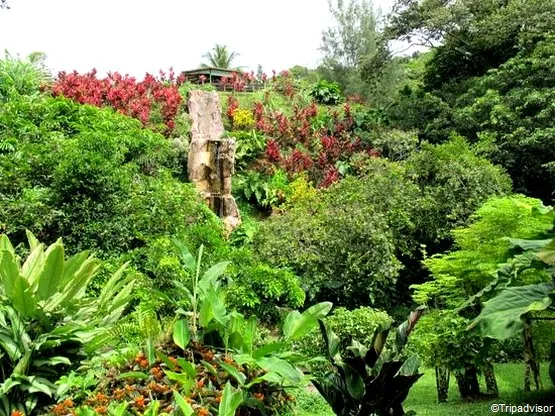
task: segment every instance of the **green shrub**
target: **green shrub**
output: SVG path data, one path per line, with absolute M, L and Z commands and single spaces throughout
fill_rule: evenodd
M 449 310 L 434 310 L 423 316 L 411 337 L 409 343 L 409 349 L 416 352 L 422 359 L 425 365 L 432 367 L 438 366 L 452 370 L 463 369 L 468 365 L 473 365 L 480 350 L 483 346 L 483 341 L 481 337 L 466 329 L 471 321 L 460 316 L 456 312 Z
M 391 129 L 380 129 L 370 141 L 373 148 L 379 151 L 380 155 L 394 161 L 405 160 L 413 153 L 416 151 L 419 144 L 419 140 L 415 131 L 406 132 L 406 131 Z
M 329 198 L 333 198 L 335 204 L 358 206 L 362 209 L 366 206 L 374 206 L 377 212 L 384 213 L 389 229 L 393 235 L 395 248 L 398 254 L 411 255 L 419 249 L 418 242 L 406 237 L 416 230 L 416 225 L 415 217 L 418 213 L 420 193 L 416 185 L 408 176 L 404 164 L 392 162 L 382 158 L 365 159 L 357 169 L 360 173 L 360 178 L 347 177 L 329 191 Z
M 182 96 L 185 102 L 187 101 L 190 91 L 194 90 L 209 91 L 216 91 L 216 89 L 213 85 L 208 83 L 200 85 L 198 84 L 194 84 L 190 82 L 184 82 L 184 83 L 180 85 L 179 90 L 180 95 Z
M 298 308 L 304 304 L 305 294 L 300 285 L 299 278 L 289 271 L 285 269 L 274 268 L 263 264 L 257 264 L 252 266 L 238 270 L 234 277 L 233 283 L 227 291 L 228 301 L 230 305 L 246 315 L 256 315 L 260 321 L 273 324 L 279 322 L 280 315 L 279 308 Z
M 336 105 L 342 100 L 342 96 L 340 87 L 338 83 L 329 81 L 323 79 L 314 85 L 310 93 L 311 96 L 318 102 L 322 104 L 331 105 Z
M 230 135 L 236 140 L 237 146 L 235 160 L 235 164 L 238 170 L 244 169 L 259 156 L 263 154 L 266 147 L 266 138 L 262 135 L 254 130 L 248 131 L 235 131 Z
M 406 164 L 408 175 L 415 181 L 422 193 L 417 220 L 418 236 L 415 236 L 419 242 L 428 246 L 429 252 L 434 253 L 449 247 L 451 241 L 451 229 L 466 224 L 471 215 L 491 196 L 505 195 L 511 192 L 511 182 L 507 174 L 499 167 L 494 165 L 484 158 L 477 156 L 474 151 L 462 137 L 455 137 L 450 141 L 441 145 L 424 145 L 421 151 L 415 153 L 408 159 Z
M 141 271 L 153 278 L 158 270 L 148 263 L 149 246 L 161 237 L 175 235 L 195 248 L 204 243 L 214 257 L 223 256 L 226 249 L 221 222 L 201 200 L 194 186 L 180 181 L 176 177 L 179 172 L 177 154 L 169 141 L 162 136 L 142 128 L 140 122 L 116 113 L 112 110 L 77 104 L 67 99 L 42 96 L 12 96 L 8 102 L 0 105 L 0 140 L 14 137 L 14 152 L 0 152 L 0 227 L 17 245 L 25 240 L 25 229 L 31 229 L 42 241 L 51 242 L 63 234 L 67 251 L 73 253 L 86 249 L 94 249 L 102 259 L 115 259 L 122 255 Z
M 370 205 L 354 204 L 346 205 L 336 200 L 333 189 L 319 201 L 314 201 L 314 204 L 297 206 L 282 214 L 272 216 L 262 224 L 254 240 L 254 247 L 263 260 L 277 267 L 289 267 L 300 276 L 304 288 L 317 300 L 327 300 L 343 306 L 356 306 L 370 303 L 380 305 L 388 304 L 390 298 L 391 284 L 395 282 L 400 266 L 395 256 L 392 236 L 383 214 Z
M 277 207 L 286 201 L 289 193 L 289 180 L 286 173 L 281 170 L 276 170 L 272 175 L 266 175 L 253 170 L 249 170 L 235 176 L 233 185 L 234 193 L 247 201 L 253 202 L 262 208 L 267 210 Z
M 0 59 L 0 102 L 6 102 L 9 98 L 15 94 L 20 95 L 31 95 L 39 93 L 40 87 L 49 79 L 49 75 L 38 66 L 29 61 L 11 57 L 6 50 L 4 59 Z
M 391 287 L 395 282 L 400 266 L 396 256 L 398 252 L 412 252 L 416 250 L 406 237 L 413 229 L 411 214 L 418 196 L 418 188 L 406 178 L 403 166 L 378 159 L 369 162 L 365 176 L 359 179 L 350 176 L 324 191 L 315 192 L 300 181 L 291 189 L 295 204 L 283 213 L 273 216 L 261 224 L 259 231 L 254 240 L 254 247 L 263 260 L 273 265 L 289 267 L 302 279 L 303 287 L 319 300 L 328 300 L 339 306 L 355 307 L 369 304 L 375 307 L 390 308 L 397 293 Z
M 384 311 L 367 307 L 362 307 L 352 310 L 340 307 L 333 310 L 333 312 L 324 320 L 328 326 L 338 337 L 340 345 L 340 350 L 342 354 L 347 353 L 347 348 L 351 343 L 354 340 L 364 345 L 371 345 L 374 333 L 379 327 L 386 327 L 393 323 L 393 319 Z M 299 340 L 294 346 L 295 349 L 310 357 L 315 357 L 324 353 L 324 346 L 320 332 L 318 330 L 314 330 Z

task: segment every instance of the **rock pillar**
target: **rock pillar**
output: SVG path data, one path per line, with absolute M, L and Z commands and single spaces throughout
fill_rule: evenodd
M 219 97 L 216 92 L 198 91 L 191 91 L 188 102 L 189 115 L 192 119 L 191 136 L 191 142 L 188 157 L 188 172 L 189 180 L 196 185 L 206 202 L 214 212 L 222 218 L 227 232 L 229 233 L 241 223 L 240 215 L 235 201 L 231 193 L 231 179 L 234 172 L 234 164 L 236 144 L 234 139 L 221 139 L 224 131 L 221 115 L 221 107 Z

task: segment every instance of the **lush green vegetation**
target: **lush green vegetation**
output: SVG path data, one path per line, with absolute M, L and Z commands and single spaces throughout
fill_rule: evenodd
M 228 236 L 220 218 L 208 208 L 186 174 L 191 122 L 185 104 L 191 89 L 217 90 L 213 85 L 194 85 L 172 71 L 140 80 L 114 72 L 101 79 L 95 72 L 48 74 L 41 54 L 22 60 L 7 55 L 0 63 L 0 416 L 47 415 L 156 415 L 234 416 L 283 415 L 400 416 L 411 410 L 423 415 L 488 414 L 492 403 L 554 404 L 555 360 L 555 226 L 554 193 L 555 3 L 551 1 L 498 0 L 400 0 L 383 24 L 367 1 L 329 2 L 336 25 L 323 33 L 323 65 L 315 70 L 298 66 L 272 75 L 237 72 L 219 83 L 225 135 L 237 141 L 233 190 L 243 222 Z M 436 46 L 410 57 L 391 57 L 389 41 L 402 39 Z M 237 54 L 218 44 L 206 57 L 210 65 L 230 67 Z M 246 93 L 254 83 L 263 89 Z
M 524 370 L 522 364 L 500 364 L 495 366 L 498 377 L 500 394 L 499 398 L 478 403 L 474 402 L 464 402 L 460 400 L 454 381 L 451 384 L 449 402 L 444 404 L 436 404 L 436 390 L 433 369 L 423 368 L 424 376 L 415 384 L 405 402 L 407 408 L 415 411 L 417 415 L 430 416 L 434 415 L 445 416 L 456 414 L 473 415 L 479 416 L 491 414 L 491 404 L 498 403 L 512 403 L 516 404 L 523 403 L 551 403 L 550 396 L 554 391 L 524 393 L 521 389 L 520 378 Z M 330 416 L 334 414 L 324 400 L 314 392 L 299 392 L 297 396 L 298 416 Z M 547 369 L 541 375 L 547 379 Z

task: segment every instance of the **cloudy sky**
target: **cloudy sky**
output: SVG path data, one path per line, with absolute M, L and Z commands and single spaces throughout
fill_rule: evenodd
M 54 71 L 75 69 L 81 72 L 96 68 L 101 72 L 112 70 L 139 76 L 172 66 L 177 70 L 197 68 L 202 61 L 202 55 L 216 43 L 228 45 L 229 49 L 241 53 L 235 64 L 256 70 L 258 63 L 266 71 L 286 69 L 297 64 L 314 68 L 320 60 L 319 48 L 322 30 L 332 23 L 326 0 L 150 0 L 8 0 L 11 10 L 0 10 L 0 51 L 6 49 L 13 55 L 24 57 L 35 50 L 47 53 L 47 65 Z M 389 8 L 393 0 L 375 0 L 374 4 L 385 13 Z

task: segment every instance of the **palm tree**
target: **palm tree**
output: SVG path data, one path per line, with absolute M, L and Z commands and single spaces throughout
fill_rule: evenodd
M 235 52 L 229 52 L 226 45 L 221 45 L 217 44 L 212 48 L 213 49 L 202 56 L 207 59 L 209 63 L 202 63 L 201 66 L 204 67 L 213 67 L 225 69 L 231 69 L 231 65 L 234 60 L 240 55 Z

